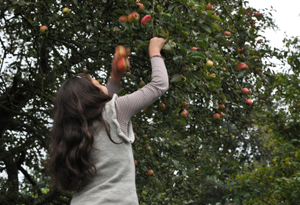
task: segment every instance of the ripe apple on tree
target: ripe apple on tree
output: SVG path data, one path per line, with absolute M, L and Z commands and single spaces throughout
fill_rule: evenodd
M 144 81 L 140 81 L 139 86 L 141 89 L 144 85 L 145 87 L 145 82 Z
M 160 109 L 161 111 L 165 110 L 166 106 L 164 103 L 161 103 L 160 105 Z
M 224 104 L 220 104 L 219 107 L 220 110 L 224 110 L 225 109 L 225 105 Z
M 187 107 L 188 103 L 185 101 L 183 101 L 181 105 L 183 106 L 181 107 Z
M 131 12 L 133 13 L 129 14 L 127 18 L 129 23 L 132 23 L 133 21 L 133 23 L 138 21 L 140 17 L 140 15 L 136 12 Z
M 246 88 L 244 88 L 243 87 L 242 92 L 244 95 L 248 95 L 250 91 Z
M 231 32 L 227 31 L 225 31 L 224 34 L 225 36 L 229 36 L 230 37 L 231 36 Z
M 146 15 L 142 18 L 141 23 L 145 26 L 147 26 L 146 22 L 148 21 L 152 21 L 152 17 L 150 15 Z
M 141 3 L 135 3 L 142 9 L 144 9 L 144 5 Z
M 151 149 L 150 145 L 149 147 L 148 145 L 146 148 L 147 151 L 150 151 Z
M 126 16 L 120 16 L 119 19 L 119 21 L 123 21 L 123 22 L 127 23 L 128 19 L 128 17 Z
M 62 11 L 64 15 L 69 15 L 70 11 L 71 10 L 67 7 L 65 7 L 65 9 L 64 7 Z
M 248 99 L 245 101 L 246 105 L 251 106 L 252 104 L 252 100 L 250 99 Z
M 206 67 L 211 68 L 213 65 L 213 61 L 209 60 L 206 62 Z
M 48 31 L 48 27 L 44 25 L 40 27 L 40 32 L 43 34 L 47 32 Z
M 154 171 L 152 170 L 148 170 L 147 174 L 148 176 L 152 176 L 154 173 Z
M 188 111 L 184 109 L 183 110 L 181 113 L 181 117 L 186 118 L 188 114 Z
M 209 10 L 213 11 L 213 7 L 211 3 L 207 3 L 209 4 L 205 5 L 205 10 Z
M 191 50 L 197 50 L 197 47 L 191 47 Z
M 131 73 L 130 72 L 126 72 L 126 77 L 130 77 L 131 75 Z
M 242 64 L 241 62 L 238 66 L 238 70 L 240 71 L 242 69 L 247 69 L 248 71 L 249 68 L 247 64 L 242 62 Z
M 213 119 L 219 120 L 221 116 L 219 115 L 221 114 L 216 113 L 213 115 Z

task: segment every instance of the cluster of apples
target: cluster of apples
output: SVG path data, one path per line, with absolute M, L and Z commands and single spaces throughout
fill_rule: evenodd
M 48 30 L 48 27 L 46 25 L 42 25 L 40 28 L 40 32 L 41 34 L 45 34 Z M 67 7 L 63 8 L 62 11 L 63 15 L 67 16 L 68 15 L 70 14 L 70 9 Z
M 116 67 L 118 71 L 123 73 L 128 67 L 127 62 L 128 56 L 130 53 L 129 49 L 126 49 L 124 46 L 120 45 L 115 48 L 115 56 L 118 58 L 116 63 Z
M 119 17 L 119 21 L 122 21 L 126 23 L 136 23 L 140 18 L 140 16 L 138 12 L 134 12 L 130 13 L 130 14 L 126 16 L 124 15 Z M 152 17 L 150 15 L 146 15 L 141 19 L 141 23 L 145 26 L 147 26 L 146 22 L 148 21 L 152 21 Z M 136 4 L 142 9 L 144 9 L 144 5 L 141 3 L 139 3 L 138 0 Z
M 237 65 L 238 71 L 244 70 L 248 70 L 249 68 L 247 64 L 243 62 L 242 62 Z M 219 113 L 215 113 L 213 116 L 213 119 L 220 119 L 220 118 L 225 116 L 226 115 L 222 112 Z M 205 65 L 206 68 L 210 68 L 213 67 L 213 63 L 211 60 L 207 60 L 206 64 Z M 209 10 L 213 11 L 213 6 L 209 3 L 205 6 L 205 10 Z M 242 92 L 244 95 L 248 95 L 250 92 L 247 88 L 243 88 L 242 91 Z M 250 99 L 246 99 L 245 104 L 249 106 L 253 105 L 252 104 L 252 100 Z M 231 35 L 230 31 L 225 31 L 223 34 L 227 37 L 231 37 Z M 225 109 L 225 105 L 224 104 L 220 104 L 219 106 L 219 110 L 223 110 Z M 254 16 L 258 17 L 262 17 L 260 13 L 255 13 Z M 215 74 L 212 74 L 207 77 L 211 78 L 215 78 L 216 77 Z M 238 48 L 239 52 L 243 52 L 245 50 L 242 48 Z M 194 46 L 190 49 L 196 51 L 197 49 L 198 48 Z M 252 15 L 249 12 L 245 11 L 248 15 Z M 257 43 L 261 43 L 261 40 L 258 40 Z M 226 68 L 222 68 L 223 71 L 226 71 Z M 184 112 L 182 112 L 182 116 L 185 116 Z

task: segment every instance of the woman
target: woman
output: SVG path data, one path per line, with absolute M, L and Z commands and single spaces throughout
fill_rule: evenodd
M 111 77 L 106 87 L 101 85 L 94 79 L 84 74 L 80 74 L 64 82 L 57 92 L 55 103 L 53 128 L 51 133 L 49 166 L 52 176 L 54 186 L 57 185 L 66 190 L 75 191 L 71 203 L 73 205 L 94 204 L 117 205 L 133 205 L 138 204 L 135 181 L 135 169 L 131 143 L 134 143 L 134 135 L 130 119 L 134 115 L 146 107 L 150 105 L 166 92 L 169 85 L 167 72 L 163 58 L 160 53 L 165 41 L 164 39 L 155 37 L 150 40 L 149 47 L 149 52 L 152 68 L 152 79 L 150 83 L 133 93 L 120 97 L 117 96 L 121 78 L 124 74 L 117 71 L 116 66 L 116 55 L 113 60 Z

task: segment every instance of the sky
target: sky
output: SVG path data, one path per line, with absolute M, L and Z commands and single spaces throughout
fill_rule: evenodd
M 250 6 L 258 10 L 262 11 L 262 9 L 266 8 L 271 9 L 271 5 L 277 12 L 273 11 L 272 14 L 275 21 L 280 30 L 276 32 L 272 30 L 266 30 L 263 35 L 269 40 L 272 47 L 282 48 L 283 46 L 282 40 L 286 37 L 284 31 L 288 37 L 296 36 L 300 36 L 300 0 L 248 0 Z

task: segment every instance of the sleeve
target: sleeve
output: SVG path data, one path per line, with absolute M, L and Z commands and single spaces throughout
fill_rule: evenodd
M 152 75 L 152 81 L 140 89 L 131 94 L 119 97 L 116 101 L 117 116 L 118 120 L 124 122 L 128 122 L 132 116 L 139 112 L 154 102 L 160 97 L 167 91 L 169 87 L 169 83 L 167 71 L 165 65 L 163 58 L 159 57 L 151 57 Z
M 106 88 L 107 86 L 108 94 L 111 98 L 113 95 L 118 93 L 120 87 L 120 83 L 116 83 L 112 81 L 109 79 Z

